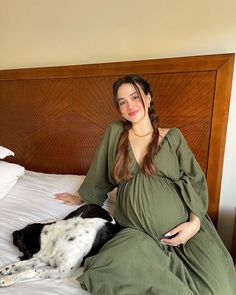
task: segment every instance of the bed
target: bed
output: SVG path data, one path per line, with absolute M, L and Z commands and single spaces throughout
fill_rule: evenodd
M 12 245 L 11 233 L 29 223 L 54 218 L 61 218 L 76 208 L 61 203 L 53 198 L 56 192 L 68 191 L 76 193 L 91 162 L 106 127 L 110 122 L 120 118 L 112 104 L 112 84 L 120 76 L 133 73 L 140 74 L 152 84 L 156 107 L 161 123 L 161 127 L 177 127 L 181 129 L 203 170 L 206 175 L 209 189 L 209 214 L 216 225 L 217 222 L 225 142 L 234 60 L 234 54 L 214 55 L 111 63 L 86 65 L 12 70 L 0 71 L 0 145 L 14 151 L 15 155 L 6 157 L 1 162 L 14 163 L 23 168 L 11 190 L 0 199 L 1 209 L 0 222 L 1 226 L 0 241 L 0 267 L 15 260 L 21 253 Z M 8 294 L 9 290 L 17 294 L 89 294 L 80 288 L 79 283 L 75 278 L 64 280 L 34 281 L 20 284 L 1 290 L 1 294 Z M 104 206 L 113 213 L 115 201 L 115 192 L 112 192 Z

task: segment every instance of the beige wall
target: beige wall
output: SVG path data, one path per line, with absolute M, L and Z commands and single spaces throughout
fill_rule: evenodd
M 30 67 L 67 64 L 76 64 L 123 60 L 134 60 L 138 59 L 225 52 L 235 50 L 236 16 L 236 1 L 232 0 L 219 1 L 215 0 L 202 0 L 198 1 L 188 0 L 174 1 L 170 0 L 48 0 L 0 0 L 0 68 Z
M 173 1 L 169 0 L 84 0 L 0 0 L 0 69 L 62 65 L 156 58 L 231 52 L 236 52 L 236 0 L 200 0 L 196 1 L 190 0 Z M 236 133 L 234 129 L 236 125 L 236 80 L 235 76 L 231 104 L 228 129 L 220 209 L 219 231 L 227 246 L 230 247 L 232 235 L 233 221 L 233 209 L 236 205 L 236 195 L 235 191 L 236 177 Z

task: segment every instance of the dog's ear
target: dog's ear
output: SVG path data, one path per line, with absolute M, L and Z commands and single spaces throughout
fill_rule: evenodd
M 13 243 L 23 254 L 24 255 L 20 257 L 19 256 L 20 260 L 25 260 L 31 258 L 32 258 L 33 254 L 37 253 L 40 249 L 40 235 L 42 230 L 45 225 L 46 224 L 35 223 L 34 224 L 30 224 L 19 230 L 17 230 L 12 233 L 13 239 Z
M 22 261 L 23 260 L 27 260 L 31 258 L 32 258 L 32 254 L 27 251 L 23 253 L 24 255 L 17 257 Z
M 18 246 L 18 242 L 23 239 L 24 234 L 23 234 L 22 230 L 16 230 L 18 231 L 14 231 L 12 234 L 13 240 L 13 244 L 16 246 Z
M 32 255 L 35 253 L 31 251 L 33 251 L 29 245 L 27 245 L 27 241 L 25 241 L 25 239 L 24 230 L 17 230 L 12 233 L 13 239 L 13 243 L 23 254 L 24 255 L 17 257 L 21 260 L 26 260 L 32 258 Z

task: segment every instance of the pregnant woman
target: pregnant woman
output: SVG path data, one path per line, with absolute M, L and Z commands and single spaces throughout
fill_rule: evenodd
M 147 294 L 180 295 L 189 294 L 206 295 L 210 294 L 219 295 L 225 294 L 232 295 L 236 293 L 236 279 L 232 259 L 218 235 L 207 213 L 208 205 L 208 197 L 207 186 L 204 174 L 187 144 L 180 130 L 175 128 L 165 129 L 160 128 L 158 118 L 154 109 L 152 94 L 148 82 L 139 76 L 132 75 L 121 78 L 113 84 L 114 103 L 122 117 L 122 121 L 112 123 L 107 129 L 91 166 L 79 191 L 79 197 L 73 196 L 66 193 L 58 194 L 57 198 L 65 202 L 78 204 L 83 200 L 89 203 L 103 204 L 108 194 L 114 187 L 118 187 L 115 217 L 123 228 L 118 234 L 103 247 L 97 255 L 85 260 L 84 274 L 80 277 L 81 286 L 93 294 L 109 294 L 120 295 Z

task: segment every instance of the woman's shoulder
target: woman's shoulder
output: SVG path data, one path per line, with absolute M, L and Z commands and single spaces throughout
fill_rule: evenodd
M 110 123 L 106 129 L 104 136 L 104 138 L 108 139 L 109 141 L 112 140 L 112 141 L 115 140 L 115 142 L 118 137 L 118 140 L 124 128 L 123 122 L 121 121 L 115 121 L 111 123 Z
M 160 137 L 164 138 L 169 132 L 171 128 L 158 128 Z
M 107 130 L 110 132 L 116 132 L 118 133 L 123 131 L 124 127 L 124 125 L 122 121 L 121 120 L 119 121 L 114 121 L 108 125 Z
M 170 127 L 172 128 L 157 128 L 159 129 L 159 133 L 162 138 L 167 137 L 165 136 L 176 137 L 183 136 L 180 130 L 181 129 L 179 129 L 175 127 Z
M 161 137 L 161 143 L 164 139 L 169 141 L 170 145 L 176 149 L 184 142 L 185 142 L 184 136 L 183 135 L 179 128 L 174 127 L 170 128 L 159 128 L 159 132 Z

